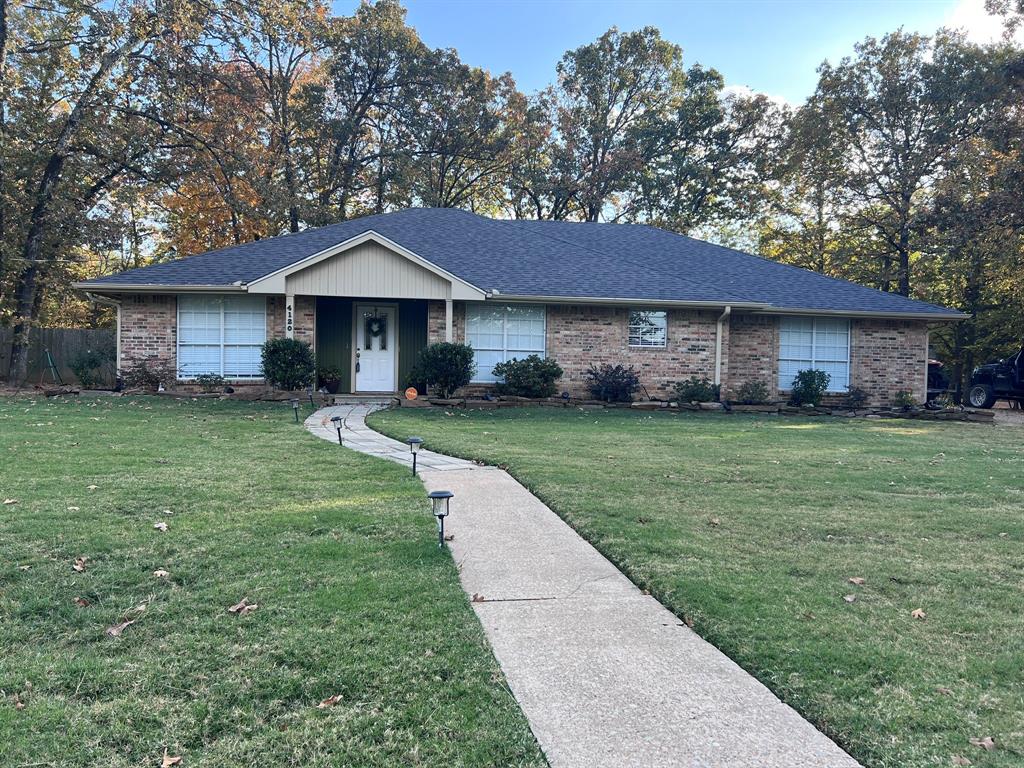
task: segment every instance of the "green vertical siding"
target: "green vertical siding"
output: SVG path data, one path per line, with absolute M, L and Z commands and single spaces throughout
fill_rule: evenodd
M 399 302 L 399 317 L 398 340 L 399 349 L 398 370 L 398 389 L 404 390 L 408 376 L 420 352 L 427 344 L 427 302 L 423 300 L 404 300 Z
M 330 365 L 339 368 L 342 373 L 342 381 L 338 393 L 350 393 L 352 385 L 352 314 L 354 301 L 372 303 L 374 299 L 357 299 L 322 297 L 317 299 L 316 316 L 316 352 L 318 365 Z M 398 374 L 397 389 L 404 389 L 406 380 L 420 352 L 427 345 L 427 302 L 423 300 L 381 300 L 381 303 L 398 304 Z
M 317 364 L 334 366 L 340 369 L 342 376 L 339 393 L 350 393 L 352 377 L 351 363 L 352 357 L 352 300 L 344 298 L 318 297 L 316 309 L 316 348 Z

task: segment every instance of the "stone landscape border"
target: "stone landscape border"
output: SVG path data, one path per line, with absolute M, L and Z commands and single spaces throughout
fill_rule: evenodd
M 394 407 L 488 409 L 515 407 L 542 407 L 590 409 L 626 409 L 644 411 L 704 411 L 724 413 L 756 413 L 772 415 L 813 417 L 825 416 L 879 419 L 903 419 L 994 423 L 995 412 L 991 410 L 952 407 L 934 410 L 923 408 L 904 409 L 880 407 L 851 408 L 838 406 L 793 406 L 783 403 L 752 405 L 712 402 L 696 403 L 681 403 L 661 401 L 636 401 L 629 403 L 609 403 L 604 401 L 557 398 L 532 398 L 500 396 L 489 399 L 463 398 L 421 398 L 414 400 L 394 397 L 391 402 Z

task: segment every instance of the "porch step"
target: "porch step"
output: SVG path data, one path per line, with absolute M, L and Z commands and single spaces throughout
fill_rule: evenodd
M 376 404 L 390 405 L 391 401 L 394 397 L 379 394 L 375 395 L 364 395 L 337 394 L 326 396 L 332 400 L 334 405 Z

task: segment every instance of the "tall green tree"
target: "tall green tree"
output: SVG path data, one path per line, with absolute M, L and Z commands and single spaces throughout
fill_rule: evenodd
M 0 164 L 6 168 L 4 199 L 8 202 L 4 240 L 13 261 L 0 302 L 12 315 L 11 379 L 22 381 L 27 373 L 29 336 L 38 319 L 43 296 L 42 286 L 57 260 L 65 257 L 74 241 L 76 224 L 89 230 L 88 214 L 117 180 L 128 174 L 144 174 L 146 162 L 161 142 L 148 128 L 126 120 L 114 106 L 129 102 L 148 92 L 143 81 L 157 48 L 167 38 L 186 32 L 191 24 L 179 3 L 133 1 L 125 3 L 81 2 L 7 7 L 7 66 L 17 71 L 17 78 L 4 77 L 6 121 Z
M 919 214 L 929 189 L 955 150 L 983 128 L 997 81 L 981 49 L 952 34 L 940 33 L 934 39 L 900 31 L 879 39 L 869 38 L 857 46 L 855 56 L 844 59 L 838 65 L 822 64 L 816 98 L 824 109 L 834 114 L 848 160 L 844 175 L 852 223 L 872 232 L 886 244 L 879 263 L 879 287 L 910 296 L 912 284 L 912 258 L 920 249 L 921 230 Z

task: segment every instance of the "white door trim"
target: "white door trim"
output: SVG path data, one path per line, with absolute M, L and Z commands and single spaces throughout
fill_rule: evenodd
M 351 386 L 350 390 L 353 394 L 368 393 L 376 393 L 376 391 L 362 390 L 357 389 L 357 354 L 359 347 L 361 325 L 360 320 L 361 308 L 368 307 L 388 308 L 391 312 L 394 332 L 393 355 L 393 362 L 394 368 L 393 379 L 396 392 L 399 386 L 398 378 L 399 374 L 399 304 L 391 302 L 359 301 L 353 300 L 352 305 L 352 323 Z

